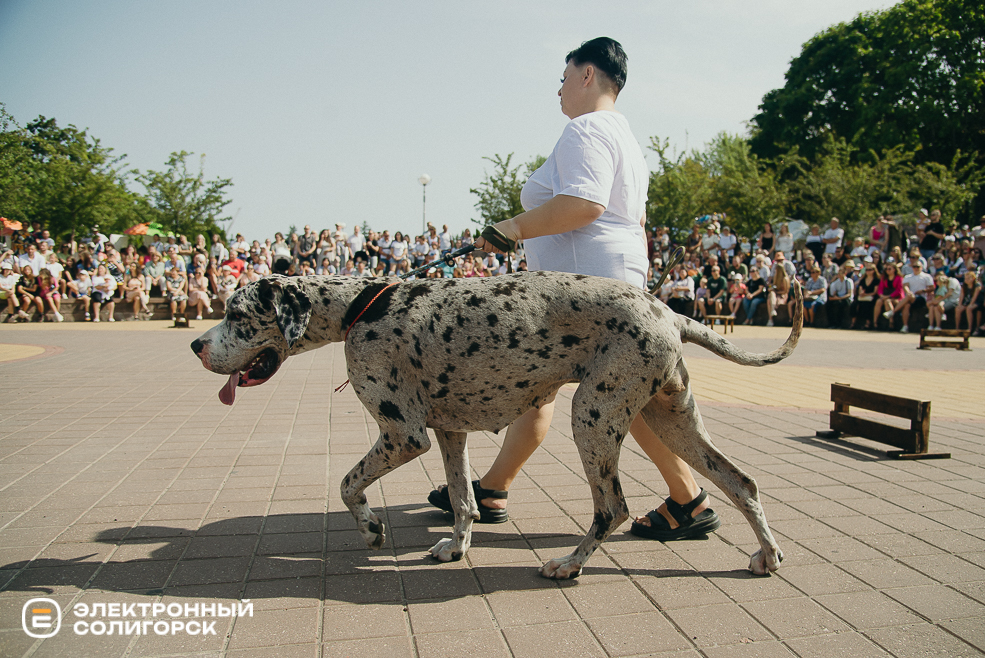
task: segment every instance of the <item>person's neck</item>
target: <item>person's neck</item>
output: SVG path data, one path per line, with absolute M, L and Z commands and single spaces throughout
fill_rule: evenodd
M 605 111 L 615 112 L 615 98 L 607 94 L 602 94 L 586 100 L 586 102 L 579 112 L 572 117 L 573 119 L 589 113 Z

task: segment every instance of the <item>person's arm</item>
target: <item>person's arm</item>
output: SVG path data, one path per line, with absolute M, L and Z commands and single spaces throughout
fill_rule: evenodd
M 565 233 L 587 226 L 599 218 L 605 210 L 604 206 L 585 199 L 559 194 L 538 207 L 520 214 L 513 218 L 492 225 L 507 236 L 509 240 L 516 242 L 525 239 Z M 506 253 L 493 246 L 480 236 L 475 241 L 476 249 L 487 252 Z

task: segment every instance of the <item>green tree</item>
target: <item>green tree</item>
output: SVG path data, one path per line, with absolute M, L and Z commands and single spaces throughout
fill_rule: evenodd
M 650 150 L 657 154 L 659 160 L 657 169 L 651 173 L 648 187 L 646 213 L 648 227 L 666 226 L 681 240 L 690 229 L 696 216 L 707 214 L 712 192 L 712 180 L 701 154 L 697 152 L 668 155 L 669 140 L 651 137 Z
M 484 226 L 509 219 L 523 212 L 520 200 L 520 194 L 523 186 L 529 176 L 547 160 L 544 156 L 538 156 L 524 165 L 510 166 L 514 153 L 510 152 L 504 160 L 498 153 L 491 157 L 482 157 L 494 165 L 493 173 L 486 173 L 485 179 L 475 188 L 469 189 L 470 193 L 477 195 L 479 199 L 475 205 L 480 215 L 480 219 L 471 219 L 474 223 Z M 523 168 L 524 174 L 520 173 Z
M 886 10 L 861 14 L 850 22 L 835 25 L 809 40 L 787 70 L 785 87 L 767 93 L 753 122 L 752 151 L 761 157 L 774 158 L 795 145 L 805 157 L 811 157 L 824 146 L 827 133 L 850 140 L 862 153 L 887 151 L 898 145 L 915 152 L 918 162 L 950 163 L 957 152 L 985 154 L 985 6 L 978 0 L 906 0 Z
M 0 102 L 0 216 L 19 221 L 28 221 L 30 216 L 30 208 L 32 197 L 32 182 L 36 178 L 34 161 L 28 144 L 28 133 L 16 123 L 13 116 L 8 113 L 4 104 Z
M 85 232 L 98 223 L 107 232 L 119 232 L 142 219 L 147 206 L 127 188 L 127 174 L 124 164 L 125 156 L 114 156 L 113 149 L 102 146 L 99 140 L 72 125 L 58 127 L 56 120 L 41 117 L 28 124 L 24 132 L 25 144 L 30 151 L 32 160 L 29 202 L 25 210 L 28 220 L 42 222 L 54 235 Z
M 711 187 L 707 202 L 711 211 L 727 213 L 726 223 L 741 234 L 752 235 L 761 229 L 765 223 L 784 216 L 787 194 L 777 169 L 762 161 L 751 153 L 748 140 L 740 136 L 722 132 L 715 137 L 700 156 L 704 169 L 711 178 Z
M 189 172 L 187 160 L 193 153 L 182 151 L 171 154 L 167 162 L 168 170 L 161 172 L 150 170 L 144 173 L 138 173 L 137 178 L 146 189 L 151 206 L 159 213 L 159 221 L 169 230 L 177 234 L 192 235 L 199 233 L 225 233 L 218 224 L 231 218 L 219 216 L 231 200 L 226 198 L 227 190 L 232 184 L 231 179 L 218 178 L 207 181 L 204 174 L 204 153 L 200 158 L 198 173 Z

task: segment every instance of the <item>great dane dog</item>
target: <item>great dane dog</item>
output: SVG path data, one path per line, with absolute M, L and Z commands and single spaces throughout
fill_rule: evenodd
M 592 553 L 629 515 L 617 473 L 621 444 L 638 412 L 666 446 L 720 488 L 747 518 L 762 548 L 751 557 L 750 570 L 763 576 L 777 569 L 783 557 L 768 527 L 754 481 L 713 445 L 693 399 L 681 346 L 689 341 L 741 365 L 762 366 L 780 361 L 794 350 L 802 328 L 803 306 L 798 303 L 791 334 L 780 348 L 766 355 L 745 352 L 702 325 L 677 314 L 647 292 L 616 280 L 555 272 L 524 272 L 492 278 L 401 280 L 322 276 L 291 278 L 273 275 L 248 285 L 229 298 L 224 320 L 191 344 L 207 370 L 230 376 L 219 397 L 232 405 L 237 389 L 265 383 L 289 356 L 344 340 L 348 372 L 354 391 L 381 428 L 377 443 L 341 482 L 341 494 L 368 546 L 379 549 L 384 542 L 384 525 L 367 504 L 365 489 L 385 474 L 429 450 L 428 428 L 432 428 L 441 450 L 455 518 L 453 535 L 430 549 L 439 561 L 459 560 L 470 547 L 472 522 L 480 517 L 470 482 L 466 439 L 468 431 L 500 431 L 526 411 L 551 399 L 564 383 L 579 382 L 572 401 L 571 428 L 594 499 L 594 519 L 588 534 L 571 554 L 544 564 L 541 575 L 558 579 L 576 577 Z M 799 286 L 795 286 L 794 299 L 803 299 Z

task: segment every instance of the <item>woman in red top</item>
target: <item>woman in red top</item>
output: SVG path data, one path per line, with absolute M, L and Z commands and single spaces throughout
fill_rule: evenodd
M 885 309 L 886 312 L 892 313 L 895 307 L 904 297 L 902 278 L 899 274 L 896 263 L 892 262 L 886 264 L 880 281 L 876 291 L 877 300 L 874 308 L 873 317 L 873 324 L 877 326 L 879 314 Z

